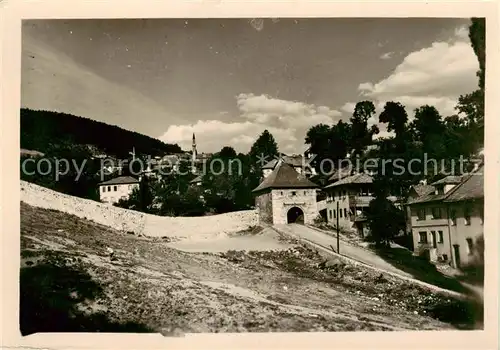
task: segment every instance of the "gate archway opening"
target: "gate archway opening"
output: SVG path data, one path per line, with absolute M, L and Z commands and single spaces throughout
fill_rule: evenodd
M 287 223 L 289 224 L 293 223 L 304 224 L 304 213 L 301 208 L 295 207 L 293 207 L 288 210 L 287 215 Z

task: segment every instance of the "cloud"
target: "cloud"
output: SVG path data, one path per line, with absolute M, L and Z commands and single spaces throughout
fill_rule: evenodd
M 431 46 L 409 53 L 390 75 L 377 82 L 366 82 L 359 84 L 358 88 L 362 97 L 373 100 L 375 104 L 382 105 L 387 101 L 398 101 L 405 105 L 410 116 L 414 109 L 425 104 L 434 105 L 445 117 L 455 113 L 454 108 L 459 96 L 474 91 L 477 87 L 477 81 L 476 72 L 479 68 L 477 59 L 468 41 L 468 27 L 460 27 L 455 30 L 454 35 L 449 42 L 434 42 Z
M 281 128 L 270 127 L 266 127 L 260 124 L 249 121 L 239 122 L 224 122 L 217 120 L 200 120 L 193 124 L 175 125 L 171 125 L 164 134 L 158 138 L 164 142 L 177 143 L 184 149 L 191 149 L 192 133 L 196 134 L 197 147 L 199 152 L 216 152 L 225 146 L 231 146 L 238 152 L 248 152 L 252 144 L 262 132 L 266 129 L 271 133 L 279 144 L 284 144 L 297 141 L 293 130 Z
M 387 52 L 383 54 L 379 57 L 383 60 L 387 60 L 391 58 L 393 57 L 391 56 L 395 53 L 393 52 Z
M 432 46 L 412 53 L 406 56 L 401 64 L 397 66 L 390 76 L 376 83 L 364 83 L 359 85 L 359 89 L 365 96 L 378 98 L 397 94 L 422 96 L 435 95 L 457 96 L 474 90 L 477 85 L 477 78 L 475 74 L 478 68 L 478 61 L 470 45 L 463 42 L 457 42 L 450 44 L 443 42 L 434 42 Z
M 459 40 L 466 41 L 464 42 L 468 42 L 470 41 L 469 36 L 469 31 L 468 26 L 463 26 L 456 28 L 454 32 L 455 37 Z
M 350 102 L 346 103 L 341 107 L 341 109 L 342 111 L 348 114 L 352 114 L 354 112 L 355 106 L 357 104 Z
M 201 151 L 216 152 L 226 145 L 231 146 L 238 152 L 248 152 L 252 144 L 262 132 L 266 129 L 274 136 L 281 151 L 295 153 L 304 151 L 304 140 L 306 132 L 311 126 L 321 123 L 332 124 L 336 122 L 341 115 L 340 111 L 333 110 L 326 106 L 318 106 L 301 102 L 278 99 L 265 95 L 256 95 L 249 93 L 242 93 L 236 96 L 236 104 L 240 113 L 238 120 L 234 122 L 223 122 L 217 119 L 199 120 L 196 124 L 182 125 L 173 125 L 159 138 L 166 142 L 175 142 L 185 149 L 189 149 L 193 132 L 196 133 L 197 142 Z

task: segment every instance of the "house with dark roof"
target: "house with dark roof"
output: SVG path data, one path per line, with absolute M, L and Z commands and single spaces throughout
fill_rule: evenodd
M 370 202 L 374 198 L 373 193 L 373 179 L 372 175 L 362 172 L 354 172 L 353 167 L 346 167 L 337 170 L 329 179 L 330 183 L 322 189 L 326 194 L 327 222 L 336 227 L 338 221 L 339 227 L 346 229 L 355 229 L 360 236 L 364 237 L 369 234 L 366 214 L 368 211 Z M 389 195 L 388 199 L 395 203 L 397 198 Z
M 110 180 L 102 182 L 98 184 L 100 198 L 101 202 L 110 203 L 112 204 L 117 202 L 121 199 L 127 200 L 135 188 L 139 188 L 139 180 L 136 179 L 130 176 L 120 176 Z
M 280 157 L 274 159 L 268 162 L 262 166 L 262 170 L 264 178 L 268 176 L 277 166 L 281 161 L 291 166 L 296 171 L 300 174 L 303 174 L 307 177 L 314 176 L 316 172 L 313 166 L 309 165 L 309 160 L 310 158 L 304 155 L 295 155 L 289 156 L 281 153 Z
M 368 208 L 370 202 L 373 198 L 373 191 L 372 187 L 373 179 L 369 174 L 363 173 L 357 173 L 350 175 L 350 170 L 346 169 L 337 172 L 339 173 L 332 175 L 334 182 L 324 187 L 324 190 L 327 194 L 326 200 L 327 216 L 327 222 L 336 227 L 338 221 L 339 227 L 346 229 L 356 229 L 361 236 L 366 236 L 368 233 L 368 228 L 366 224 L 366 218 L 365 214 Z
M 429 185 L 417 185 L 412 187 L 407 205 L 411 214 L 411 228 L 414 246 L 414 254 L 426 254 L 430 261 L 448 263 L 453 267 L 458 268 L 471 262 L 476 258 L 476 251 L 475 247 L 483 233 L 484 211 L 484 168 L 482 164 L 478 169 L 462 176 L 448 176 Z
M 277 224 L 298 223 L 311 224 L 318 215 L 318 211 L 316 199 L 316 191 L 319 186 L 312 182 L 303 174 L 298 173 L 293 167 L 285 162 L 278 162 L 276 168 L 266 177 L 263 180 L 258 187 L 253 190 L 260 224 Z

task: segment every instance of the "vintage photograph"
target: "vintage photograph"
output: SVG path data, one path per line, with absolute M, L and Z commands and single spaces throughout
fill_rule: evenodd
M 485 18 L 161 18 L 157 19 L 48 19 L 22 21 L 20 141 L 20 330 L 23 336 L 44 332 L 105 332 L 156 333 L 178 337 L 189 333 L 484 330 L 484 134 Z

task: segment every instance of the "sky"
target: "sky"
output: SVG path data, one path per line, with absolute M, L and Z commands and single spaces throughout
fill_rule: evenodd
M 198 152 L 216 152 L 225 146 L 231 146 L 238 152 L 246 153 L 258 136 L 266 129 L 273 134 L 281 152 L 290 154 L 303 152 L 306 132 L 311 126 L 321 123 L 332 125 L 351 116 L 356 102 L 370 99 L 377 108 L 377 115 L 368 124 L 378 124 L 378 115 L 386 101 L 402 102 L 411 118 L 415 108 L 427 104 L 435 106 L 444 117 L 455 114 L 454 108 L 459 96 L 476 90 L 478 63 L 468 39 L 469 19 L 417 18 L 318 18 L 288 19 L 115 19 L 30 20 L 23 23 L 22 44 L 21 106 L 29 108 L 63 112 L 93 119 L 148 135 L 169 143 L 176 143 L 186 150 L 190 149 L 192 132 L 196 133 Z M 387 135 L 384 125 L 379 136 Z

